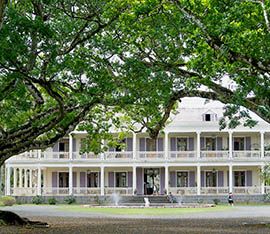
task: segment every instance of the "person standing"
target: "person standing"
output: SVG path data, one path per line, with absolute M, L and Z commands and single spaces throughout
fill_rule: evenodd
M 228 201 L 229 205 L 234 206 L 233 195 L 230 191 L 228 198 Z

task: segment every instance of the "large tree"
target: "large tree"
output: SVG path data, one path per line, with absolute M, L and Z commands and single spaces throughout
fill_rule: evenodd
M 70 0 L 56 1 L 52 0 L 46 1 L 31 0 L 27 1 L 15 1 L 9 4 L 1 0 L 0 20 L 0 164 L 11 156 L 30 149 L 43 148 L 51 144 L 71 131 L 97 105 L 113 105 L 116 101 L 121 102 L 122 96 L 117 93 L 119 87 L 111 72 L 101 58 L 102 53 L 96 45 L 99 37 L 106 28 L 117 20 L 127 7 L 119 1 L 76 1 Z
M 163 128 L 175 103 L 183 97 L 191 97 L 196 96 L 220 101 L 228 105 L 224 116 L 230 118 L 228 126 L 232 128 L 240 124 L 242 117 L 245 121 L 245 125 L 252 127 L 257 123 L 251 119 L 248 111 L 254 112 L 270 124 L 270 73 L 269 54 L 270 42 L 269 38 L 270 30 L 268 15 L 270 7 L 269 1 L 260 0 L 256 1 L 209 0 L 205 1 L 197 0 L 190 1 L 182 0 L 159 1 L 153 0 L 140 2 L 133 1 L 133 12 L 125 14 L 125 20 L 115 26 L 118 30 L 110 32 L 115 39 L 115 47 L 105 48 L 120 58 L 122 66 L 117 65 L 121 72 L 127 76 L 133 76 L 135 82 L 145 76 L 144 80 L 155 79 L 160 80 L 161 89 L 166 97 L 158 102 L 157 98 L 152 111 L 147 110 L 138 114 L 139 109 L 135 107 L 128 108 L 127 111 L 146 127 L 153 137 L 157 136 L 158 132 Z M 234 87 L 224 86 L 224 77 L 229 77 Z M 226 126 L 226 118 L 221 120 L 221 128 Z M 245 111 L 239 107 L 246 107 Z M 145 121 L 147 116 L 149 121 Z

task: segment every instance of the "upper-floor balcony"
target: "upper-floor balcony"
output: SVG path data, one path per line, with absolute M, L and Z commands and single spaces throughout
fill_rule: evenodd
M 107 151 L 99 154 L 89 153 L 83 153 L 80 151 L 82 142 L 82 137 L 74 136 L 69 139 L 65 139 L 61 140 L 52 147 L 44 151 L 39 150 L 35 150 L 18 155 L 9 159 L 9 162 L 27 160 L 52 161 L 97 161 L 115 162 L 128 161 L 173 161 L 179 162 L 192 161 L 192 162 L 203 161 L 266 161 L 270 160 L 270 134 L 252 133 L 239 133 L 231 134 L 224 132 L 220 133 L 197 133 L 171 133 L 164 136 L 160 136 L 156 139 L 151 139 L 144 134 L 128 137 L 120 143 L 126 147 L 117 147 L 111 148 Z

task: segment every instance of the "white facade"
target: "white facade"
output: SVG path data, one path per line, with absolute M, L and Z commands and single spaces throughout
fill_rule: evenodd
M 177 115 L 172 117 L 172 121 L 155 142 L 149 138 L 146 133 L 130 134 L 126 141 L 126 150 L 115 149 L 98 155 L 90 154 L 80 154 L 81 139 L 85 137 L 85 133 L 76 131 L 72 132 L 68 137 L 61 140 L 55 146 L 44 151 L 38 150 L 29 152 L 10 158 L 6 163 L 6 194 L 20 196 L 45 195 L 43 196 L 72 195 L 78 196 L 107 195 L 117 191 L 123 195 L 164 194 L 170 192 L 183 195 L 202 195 L 225 194 L 232 192 L 236 194 L 262 194 L 270 191 L 270 187 L 266 186 L 260 176 L 261 170 L 266 163 L 270 162 L 270 125 L 260 120 L 256 127 L 251 129 L 241 126 L 233 130 L 219 130 L 218 120 L 222 115 L 223 105 L 218 102 L 212 102 L 205 104 L 203 99 L 184 99 Z

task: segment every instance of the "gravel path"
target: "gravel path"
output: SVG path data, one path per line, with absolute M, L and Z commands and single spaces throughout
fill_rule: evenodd
M 161 234 L 176 233 L 207 234 L 218 233 L 233 234 L 239 234 L 270 233 L 270 206 L 244 206 L 234 207 L 221 211 L 213 211 L 202 213 L 187 213 L 179 215 L 159 217 L 158 216 L 122 215 L 115 215 L 101 214 L 82 212 L 62 211 L 57 209 L 57 206 L 47 206 L 45 205 L 39 206 L 19 205 L 21 206 L 6 207 L 5 210 L 14 211 L 20 215 L 24 216 L 33 220 L 48 222 L 50 226 L 49 228 L 32 228 L 9 226 L 0 226 L 0 233 L 7 234 L 12 233 L 25 234 L 62 233 L 66 234 L 77 233 L 81 234 L 85 233 L 120 234 Z
M 149 234 L 153 233 L 158 234 L 178 233 L 205 234 L 210 234 L 214 233 L 221 234 L 252 234 L 256 233 L 265 234 L 270 234 L 270 228 L 263 225 L 259 224 L 263 219 L 207 219 L 153 219 L 130 219 L 90 218 L 50 217 L 31 217 L 32 220 L 46 221 L 50 224 L 50 228 L 28 228 L 8 227 L 2 226 L 0 229 L 0 233 L 7 234 L 11 233 L 22 234 L 32 234 L 55 233 L 59 234 L 63 233 L 66 234 L 89 233 L 94 234 L 98 233 L 107 234 Z M 250 225 L 246 225 L 247 221 Z

